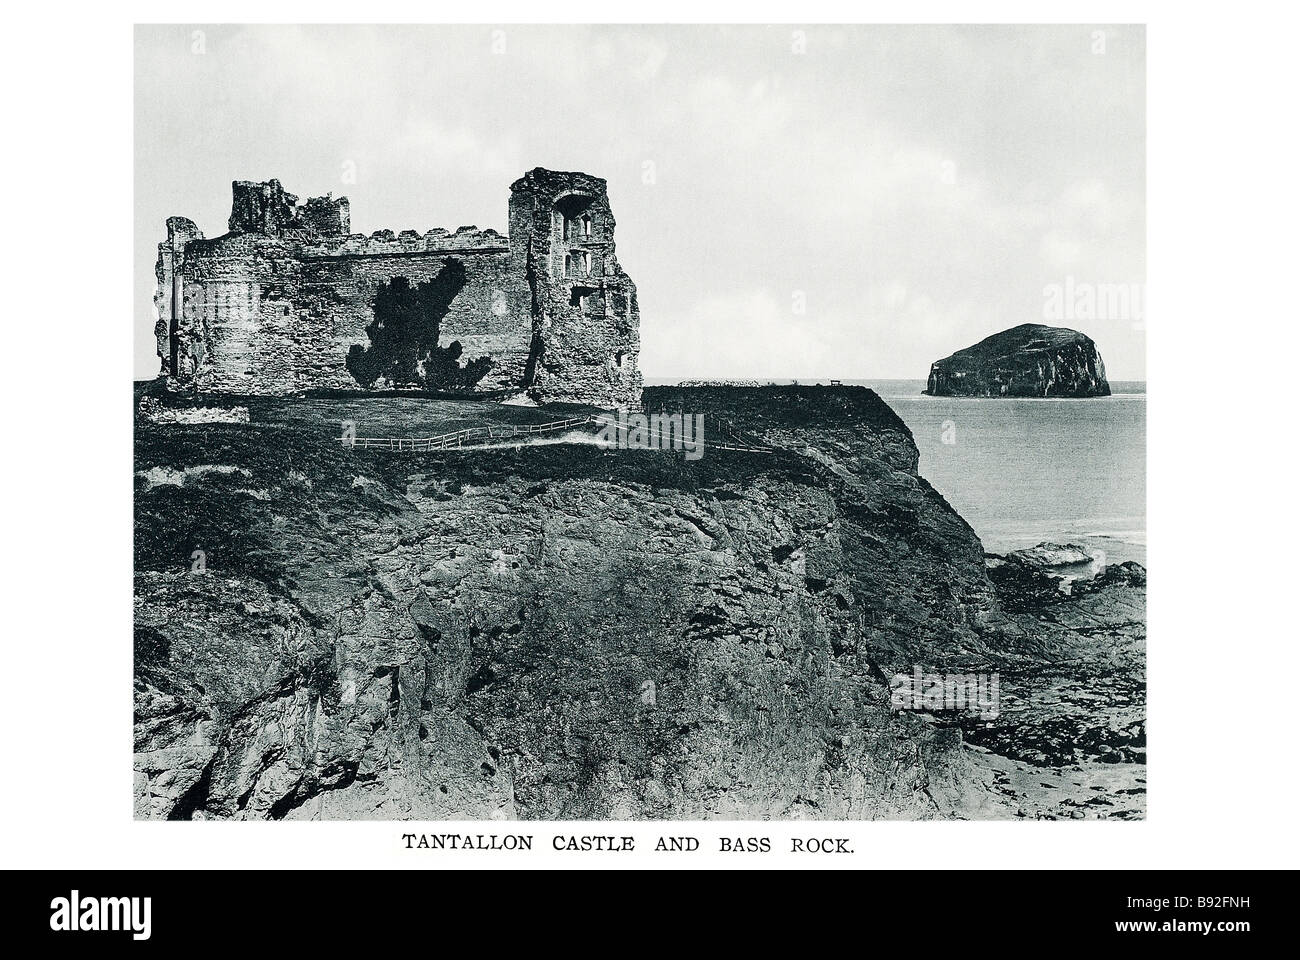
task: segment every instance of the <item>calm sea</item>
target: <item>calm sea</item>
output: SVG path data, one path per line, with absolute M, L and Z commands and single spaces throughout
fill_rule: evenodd
M 1050 540 L 1076 542 L 1105 553 L 1108 562 L 1146 561 L 1146 399 L 1144 382 L 1112 382 L 1112 397 L 1092 399 L 974 399 L 921 396 L 925 381 L 865 381 L 908 423 L 920 451 L 920 472 L 974 528 L 988 551 L 1000 553 Z
M 920 472 L 976 530 L 987 551 L 1001 553 L 1049 540 L 1075 542 L 1104 553 L 1107 562 L 1146 561 L 1146 400 L 1144 383 L 1112 381 L 1113 397 L 1094 399 L 970 399 L 923 397 L 924 380 L 868 380 L 854 381 L 874 389 L 910 427 L 920 452 Z

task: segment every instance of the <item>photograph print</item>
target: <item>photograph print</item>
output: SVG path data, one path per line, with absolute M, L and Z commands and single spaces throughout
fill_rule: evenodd
M 1130 820 L 1146 818 L 1145 30 L 1140 26 L 138 25 L 134 32 L 134 817 L 138 820 Z

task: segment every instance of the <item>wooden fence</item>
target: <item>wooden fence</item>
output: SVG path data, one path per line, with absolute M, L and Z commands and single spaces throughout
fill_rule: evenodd
M 426 452 L 439 450 L 488 447 L 498 442 L 526 439 L 544 434 L 572 429 L 589 424 L 609 424 L 610 414 L 600 414 L 529 425 L 495 425 L 471 427 L 430 437 L 414 438 L 339 437 L 339 441 L 346 447 L 395 451 Z M 772 453 L 772 448 L 736 442 L 699 441 L 702 447 L 743 452 Z M 645 430 L 659 440 L 665 439 L 661 432 Z M 740 437 L 734 436 L 728 438 L 740 441 Z M 671 434 L 667 438 L 670 442 L 674 439 Z M 679 435 L 676 440 L 682 442 Z

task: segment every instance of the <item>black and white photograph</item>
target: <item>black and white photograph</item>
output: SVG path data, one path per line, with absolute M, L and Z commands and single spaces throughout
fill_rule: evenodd
M 135 816 L 153 819 L 1131 819 L 1145 816 L 1144 31 L 1139 27 L 279 27 L 139 28 L 136 34 L 135 756 Z
M 504 4 L 443 13 L 403 3 L 308 11 L 283 2 L 176 10 L 142 1 L 60 26 L 37 13 L 11 73 L 11 475 L 12 653 L 4 722 L 13 866 L 44 873 L 15 911 L 51 938 L 184 941 L 217 916 L 243 916 L 219 891 L 274 884 L 283 918 L 321 910 L 324 882 L 348 886 L 339 915 L 398 918 L 423 894 L 373 870 L 889 870 L 879 908 L 907 926 L 927 924 L 903 871 L 967 872 L 953 920 L 1040 942 L 1244 936 L 1271 899 L 1256 874 L 1295 867 L 1288 680 L 1299 666 L 1290 638 L 1289 276 L 1297 195 L 1284 106 L 1292 17 L 1234 12 L 1220 24 L 1147 5 L 843 7 L 584 11 Z

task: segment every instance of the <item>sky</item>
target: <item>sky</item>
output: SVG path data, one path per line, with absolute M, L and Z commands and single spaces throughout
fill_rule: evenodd
M 210 237 L 225 233 L 233 180 L 277 179 L 301 198 L 332 193 L 350 198 L 353 232 L 478 225 L 505 232 L 509 183 L 533 167 L 584 171 L 607 179 L 619 262 L 637 285 L 641 317 L 641 368 L 646 378 L 924 379 L 932 362 L 1011 325 L 1042 321 L 1080 330 L 1095 339 L 1112 380 L 1145 380 L 1145 37 L 1142 27 L 1086 26 L 381 26 L 185 26 L 137 26 L 135 58 L 135 376 L 154 376 L 154 261 L 168 215 L 188 216 Z

